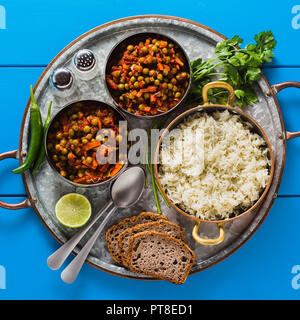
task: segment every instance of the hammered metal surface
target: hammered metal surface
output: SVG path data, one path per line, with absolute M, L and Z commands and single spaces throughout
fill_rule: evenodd
M 35 93 L 36 99 L 41 109 L 43 120 L 45 118 L 49 101 L 53 100 L 52 115 L 56 114 L 63 106 L 74 100 L 81 99 L 97 99 L 113 105 L 112 100 L 105 89 L 104 70 L 106 59 L 112 47 L 119 41 L 125 37 L 138 32 L 160 32 L 172 37 L 182 45 L 191 61 L 198 57 L 206 59 L 213 53 L 216 43 L 223 40 L 219 35 L 198 25 L 186 21 L 161 17 L 141 17 L 132 19 L 119 21 L 101 28 L 96 29 L 79 40 L 60 54 L 51 67 L 41 79 Z M 192 274 L 198 272 L 217 263 L 239 248 L 256 230 L 267 214 L 273 202 L 275 193 L 280 183 L 285 157 L 285 142 L 277 137 L 283 131 L 280 115 L 273 98 L 266 95 L 269 88 L 265 80 L 261 79 L 255 88 L 260 101 L 253 106 L 245 109 L 263 128 L 271 143 L 275 158 L 275 171 L 273 181 L 267 196 L 259 209 L 245 216 L 224 225 L 226 234 L 225 241 L 220 245 L 208 247 L 195 243 L 191 235 L 194 224 L 193 220 L 181 215 L 161 202 L 163 213 L 168 216 L 170 220 L 181 225 L 185 230 L 188 245 L 196 252 L 196 262 L 192 269 Z M 36 208 L 41 218 L 57 239 L 64 242 L 72 236 L 75 231 L 60 225 L 55 216 L 54 210 L 55 204 L 62 195 L 71 192 L 77 192 L 87 196 L 91 203 L 94 215 L 109 199 L 108 186 L 97 188 L 76 188 L 61 180 L 45 161 L 37 174 L 26 172 L 25 176 L 28 192 L 32 198 L 37 198 Z M 49 75 L 58 67 L 70 67 L 73 55 L 81 48 L 91 49 L 97 55 L 99 72 L 97 77 L 88 81 L 83 81 L 76 79 L 78 88 L 74 94 L 67 98 L 58 98 L 54 96 L 49 85 Z M 97 267 L 109 272 L 122 276 L 133 278 L 146 278 L 143 276 L 137 275 L 114 263 L 107 251 L 103 233 L 97 240 L 87 260 Z M 108 227 L 124 217 L 135 215 L 144 210 L 157 211 L 150 187 L 145 190 L 141 201 L 131 209 L 119 209 L 108 225 Z M 210 223 L 201 223 L 200 232 L 202 236 L 217 237 L 217 225 Z M 27 150 L 29 129 L 28 124 L 29 117 L 27 113 L 25 121 L 21 146 L 22 151 Z M 140 127 L 147 128 L 151 122 L 127 117 L 131 127 Z M 74 251 L 77 252 L 95 228 L 92 229 Z M 187 105 L 181 108 L 186 109 Z

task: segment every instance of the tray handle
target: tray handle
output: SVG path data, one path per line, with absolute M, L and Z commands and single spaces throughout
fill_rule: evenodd
M 283 89 L 291 87 L 300 88 L 300 82 L 294 81 L 288 81 L 281 83 L 272 85 L 271 88 L 273 90 L 269 90 L 267 93 L 268 96 L 271 96 L 273 92 L 274 96 L 275 95 L 278 93 Z M 287 141 L 297 137 L 300 137 L 300 131 L 296 132 L 292 132 L 286 131 L 285 136 Z
M 30 203 L 29 199 L 25 199 L 25 200 L 19 203 L 15 204 L 9 204 L 4 202 L 0 200 L 0 207 L 3 208 L 13 210 L 22 209 L 31 207 L 31 203 Z M 0 154 L 0 161 L 9 158 L 18 159 L 18 150 L 14 150 L 12 151 L 11 151 Z
M 192 235 L 195 241 L 201 244 L 206 246 L 210 246 L 219 244 L 223 242 L 225 238 L 225 232 L 223 227 L 223 223 L 218 223 L 219 232 L 219 236 L 217 238 L 211 239 L 203 238 L 199 236 L 198 232 L 200 224 L 200 222 L 197 222 L 194 227 L 192 233 Z

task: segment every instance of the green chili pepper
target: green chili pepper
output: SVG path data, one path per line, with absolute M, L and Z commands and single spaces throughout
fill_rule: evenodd
M 30 139 L 30 143 L 26 159 L 21 166 L 13 170 L 14 171 L 12 172 L 17 174 L 22 173 L 28 169 L 34 162 L 35 161 L 37 156 L 40 149 L 42 135 L 43 129 L 42 121 L 40 111 L 38 105 L 37 106 L 33 93 L 32 85 L 30 88 L 31 92 L 31 96 L 30 117 L 30 126 L 31 130 Z
M 42 145 L 41 148 L 40 152 L 32 170 L 33 173 L 37 171 L 39 168 L 45 157 L 45 149 L 44 145 Z M 51 110 L 52 102 L 51 100 L 48 109 L 47 117 L 44 124 L 43 131 L 43 136 L 42 143 L 43 144 L 49 124 L 51 120 Z

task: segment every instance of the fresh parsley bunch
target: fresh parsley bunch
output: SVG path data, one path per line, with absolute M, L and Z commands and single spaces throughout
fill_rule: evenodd
M 212 81 L 224 81 L 232 85 L 235 91 L 235 104 L 242 108 L 245 105 L 252 105 L 259 100 L 252 86 L 254 81 L 259 80 L 261 73 L 261 69 L 264 63 L 271 62 L 274 55 L 273 51 L 276 45 L 272 31 L 261 32 L 254 37 L 255 44 L 249 44 L 243 49 L 239 48 L 244 41 L 238 35 L 232 38 L 221 42 L 217 45 L 213 56 L 207 62 L 199 58 L 191 62 L 192 72 L 192 83 L 188 98 L 190 102 L 198 103 L 202 103 L 202 89 L 205 84 Z M 211 103 L 222 104 L 227 102 L 228 93 L 222 89 L 214 89 L 209 92 L 209 99 Z

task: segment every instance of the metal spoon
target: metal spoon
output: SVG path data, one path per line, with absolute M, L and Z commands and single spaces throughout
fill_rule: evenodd
M 111 199 L 95 216 L 83 229 L 78 232 L 51 255 L 48 257 L 47 261 L 48 267 L 54 270 L 59 269 L 70 254 L 74 249 L 79 242 L 93 225 L 97 222 L 102 215 L 103 212 L 110 208 L 112 204 L 116 201 L 123 201 L 123 198 L 128 199 L 128 201 L 133 201 L 132 199 L 136 197 L 136 193 L 140 192 L 143 188 L 143 184 L 145 181 L 145 174 L 142 168 L 138 167 L 132 167 L 119 176 L 110 189 L 111 195 Z M 112 198 L 112 191 L 114 195 L 114 198 Z
M 66 268 L 65 268 L 61 274 L 61 278 L 64 282 L 68 283 L 72 283 L 77 277 L 86 259 L 96 240 L 99 236 L 104 227 L 109 219 L 116 210 L 118 208 L 126 208 L 131 206 L 137 202 L 140 198 L 144 189 L 145 183 L 145 173 L 143 169 L 139 167 L 132 167 L 124 172 L 122 175 L 120 175 L 111 188 L 111 198 L 113 202 L 114 206 L 104 219 L 95 232 L 78 254 Z

